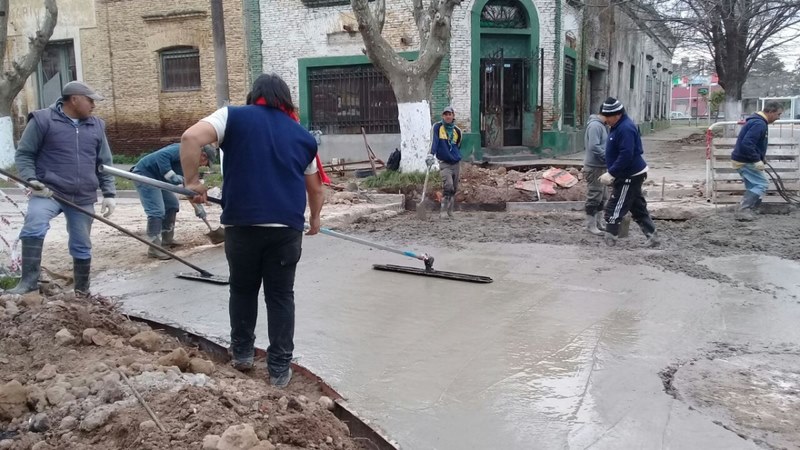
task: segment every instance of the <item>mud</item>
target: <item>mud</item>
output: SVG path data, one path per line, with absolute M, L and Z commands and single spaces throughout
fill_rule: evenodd
M 655 220 L 662 243 L 658 249 L 643 248 L 644 237 L 632 222 L 629 237 L 619 241 L 616 247 L 608 248 L 599 237 L 588 234 L 583 227 L 584 216 L 581 212 L 516 213 L 458 212 L 453 220 L 441 219 L 434 213 L 428 221 L 420 221 L 412 214 L 406 213 L 382 222 L 351 225 L 349 229 L 354 232 L 369 235 L 372 240 L 392 241 L 407 247 L 420 248 L 428 245 L 443 246 L 457 249 L 464 248 L 465 242 L 498 243 L 534 243 L 577 246 L 576 251 L 591 256 L 602 255 L 612 261 L 657 266 L 670 271 L 682 273 L 698 279 L 709 279 L 724 283 L 739 283 L 726 275 L 712 270 L 700 262 L 705 258 L 744 254 L 766 254 L 792 260 L 800 260 L 800 234 L 797 229 L 800 213 L 795 211 L 787 215 L 762 215 L 758 221 L 750 223 L 735 222 L 732 212 L 721 210 L 702 213 L 698 218 L 681 221 Z

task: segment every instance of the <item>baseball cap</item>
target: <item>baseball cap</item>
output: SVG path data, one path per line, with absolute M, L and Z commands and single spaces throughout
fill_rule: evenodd
M 99 101 L 104 100 L 103 96 L 95 92 L 94 90 L 84 83 L 79 81 L 72 81 L 63 86 L 62 91 L 62 96 L 75 95 L 83 95 L 88 97 L 95 101 Z
M 452 106 L 446 106 L 443 111 L 442 114 L 447 113 L 453 113 L 454 115 L 454 108 L 453 110 Z

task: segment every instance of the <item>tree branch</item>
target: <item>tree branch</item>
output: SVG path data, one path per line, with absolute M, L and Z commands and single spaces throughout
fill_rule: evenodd
M 52 35 L 57 22 L 58 14 L 58 10 L 56 0 L 45 0 L 44 4 L 45 8 L 45 15 L 43 24 L 35 33 L 35 35 L 29 38 L 28 47 L 28 52 L 18 60 L 14 60 L 11 65 L 12 69 L 4 73 L 0 85 L 2 85 L 2 92 L 9 94 L 9 100 L 14 97 L 19 92 L 30 75 L 37 66 L 40 60 L 44 49 Z M 7 30 L 8 13 L 2 19 Z
M 404 70 L 408 63 L 396 53 L 380 32 L 377 20 L 371 11 L 367 0 L 351 0 L 351 6 L 356 17 L 361 35 L 365 45 L 368 55 L 377 68 L 387 75 L 393 71 Z

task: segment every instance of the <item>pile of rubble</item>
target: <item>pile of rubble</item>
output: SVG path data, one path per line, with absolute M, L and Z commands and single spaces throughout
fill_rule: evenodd
M 542 200 L 549 201 L 572 201 L 585 199 L 586 191 L 586 183 L 583 179 L 581 172 L 575 168 L 562 169 L 558 168 L 549 168 L 545 170 L 531 170 L 523 172 L 502 168 L 490 169 L 464 164 L 462 168 L 459 191 L 456 196 L 459 203 L 484 203 L 525 202 Z
M 0 450 L 16 449 L 95 448 L 265 450 L 277 448 L 355 449 L 364 448 L 350 437 L 347 427 L 332 415 L 333 401 L 323 396 L 316 385 L 297 376 L 286 390 L 277 390 L 268 385 L 266 370 L 261 366 L 251 374 L 243 374 L 224 365 L 215 365 L 207 355 L 143 324 L 131 321 L 117 311 L 114 304 L 103 298 L 77 298 L 69 291 L 48 296 L 32 293 L 23 296 L 0 295 Z

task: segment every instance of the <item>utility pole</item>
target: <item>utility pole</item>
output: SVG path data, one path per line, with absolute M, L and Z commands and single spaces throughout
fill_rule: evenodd
M 226 43 L 222 0 L 211 0 L 211 8 L 212 28 L 214 52 L 216 83 L 216 99 L 218 108 L 228 105 L 230 101 L 228 78 Z

